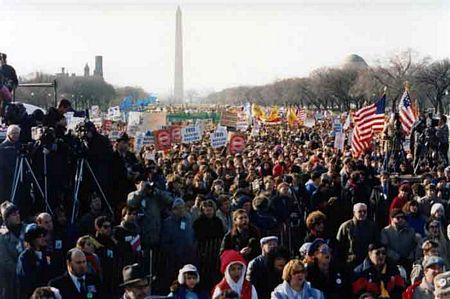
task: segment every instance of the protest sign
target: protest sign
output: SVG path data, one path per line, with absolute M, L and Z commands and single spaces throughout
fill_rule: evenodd
M 227 138 L 228 138 L 226 129 L 219 129 L 219 127 L 216 131 L 210 134 L 211 146 L 212 148 L 216 148 L 226 146 L 227 142 Z
M 118 131 L 111 131 L 109 134 L 109 138 L 110 140 L 115 142 L 120 136 L 120 132 Z
M 221 116 L 220 125 L 223 126 L 227 127 L 236 128 L 236 125 L 238 120 L 238 116 L 236 112 L 228 111 L 223 111 L 221 114 Z
M 335 135 L 335 139 L 334 148 L 335 148 L 339 150 L 343 150 L 344 148 L 345 139 L 345 135 L 341 132 L 336 132 Z
M 171 135 L 171 142 L 174 144 L 181 143 L 182 141 L 181 126 L 173 125 L 172 125 L 170 129 Z
M 189 127 L 185 127 L 181 129 L 182 142 L 185 143 L 191 143 L 199 141 L 201 141 L 201 137 L 200 127 L 198 126 L 191 126 Z
M 100 109 L 98 105 L 93 105 L 90 110 L 90 116 L 89 114 L 90 119 L 92 119 L 100 117 Z
M 315 124 L 315 119 L 311 118 L 307 118 L 304 123 L 304 126 L 310 128 L 312 128 Z
M 234 154 L 242 152 L 245 149 L 246 141 L 245 135 L 244 135 L 240 133 L 233 133 L 231 136 L 229 146 L 229 150 L 231 154 Z
M 171 137 L 170 132 L 169 130 L 165 130 L 161 129 L 163 130 L 158 130 L 154 132 L 155 142 L 158 149 L 159 150 L 169 150 L 171 147 Z
M 114 107 L 109 107 L 108 110 L 108 114 L 107 112 L 108 119 L 116 120 L 120 120 L 121 114 L 119 105 Z

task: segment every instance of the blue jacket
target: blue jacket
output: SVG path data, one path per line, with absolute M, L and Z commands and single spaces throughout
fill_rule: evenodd
M 320 291 L 311 287 L 308 281 L 304 281 L 303 289 L 300 295 L 295 295 L 295 293 L 292 289 L 287 281 L 284 281 L 283 283 L 277 286 L 274 290 L 271 295 L 271 299 L 324 299 L 323 293 Z

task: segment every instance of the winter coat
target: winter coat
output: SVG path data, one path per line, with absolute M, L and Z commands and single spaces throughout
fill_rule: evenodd
M 223 226 L 221 221 L 218 217 L 214 216 L 210 219 L 203 215 L 201 215 L 198 219 L 193 222 L 193 227 L 195 234 L 196 240 L 200 242 L 218 238 L 222 239 L 224 235 L 224 231 Z
M 345 222 L 340 227 L 336 239 L 337 239 L 338 253 L 341 262 L 350 263 L 356 265 L 363 261 L 367 254 L 367 249 L 370 243 L 375 243 L 379 238 L 379 233 L 374 223 L 370 220 L 358 221 L 354 218 Z
M 28 248 L 20 254 L 18 259 L 16 271 L 20 287 L 20 298 L 29 299 L 36 288 L 46 286 L 48 282 L 52 278 L 51 274 L 50 261 L 48 256 L 46 252 L 44 251 L 41 252 L 41 257 L 39 258 L 36 252 L 32 248 Z
M 324 299 L 324 296 L 322 292 L 318 290 L 311 287 L 309 282 L 305 281 L 303 285 L 303 289 L 299 295 L 292 289 L 287 281 L 284 281 L 283 283 L 277 286 L 271 294 L 271 299 Z
M 6 298 L 18 298 L 17 289 L 18 291 L 18 282 L 16 274 L 16 270 L 18 258 L 24 249 L 24 235 L 25 225 L 21 225 L 20 232 L 19 236 L 17 236 L 6 227 L 0 227 L 0 293 L 3 291 L 6 295 Z
M 244 234 L 240 233 L 237 229 L 233 229 L 225 235 L 222 241 L 220 252 L 221 254 L 226 250 L 230 249 L 239 251 L 245 247 L 250 246 L 252 250 L 248 256 L 244 256 L 248 262 L 260 254 L 260 243 L 259 245 L 260 233 L 256 228 L 250 224 L 248 231 Z M 252 240 L 254 240 L 251 245 L 248 242 Z
M 147 248 L 160 245 L 161 240 L 160 240 L 162 224 L 161 212 L 172 203 L 173 199 L 167 192 L 155 188 L 151 196 L 139 191 L 133 191 L 128 196 L 127 205 L 140 208 L 143 213 L 142 221 L 141 225 L 142 229 L 142 238 L 144 248 Z
M 321 271 L 318 266 L 317 262 L 315 262 L 307 265 L 307 276 L 308 280 L 313 288 L 317 289 L 323 292 L 325 298 L 330 299 L 334 299 L 349 298 L 351 293 L 350 290 L 351 290 L 349 278 L 343 271 L 338 271 L 335 264 L 330 264 L 329 273 L 327 275 Z
M 248 281 L 250 281 L 257 291 L 258 298 L 263 299 L 270 298 L 270 295 L 274 288 L 282 282 L 281 273 L 276 273 L 273 266 L 273 258 L 267 256 L 259 255 L 249 263 L 246 277 Z
M 387 257 L 396 263 L 402 260 L 407 260 L 412 262 L 414 259 L 417 242 L 415 232 L 412 228 L 405 224 L 405 226 L 401 228 L 398 228 L 393 225 L 389 225 L 382 230 L 380 239 L 381 243 L 385 245 L 387 250 Z
M 385 266 L 385 271 L 378 271 L 368 257 L 360 265 L 355 268 L 353 274 L 352 291 L 354 298 L 358 298 L 362 293 L 369 292 L 373 293 L 379 297 L 381 294 L 381 282 L 383 282 L 384 287 L 389 294 L 389 299 L 400 299 L 403 291 L 405 288 L 405 281 L 401 276 L 398 269 L 395 265 L 387 263 Z
M 240 262 L 242 264 L 243 268 L 241 276 L 236 283 L 231 277 L 229 273 L 229 266 L 235 262 L 232 262 L 227 265 L 224 272 L 224 276 L 222 280 L 215 286 L 213 293 L 212 298 L 215 298 L 220 295 L 226 290 L 230 289 L 239 294 L 239 298 L 244 299 L 259 299 L 255 288 L 249 281 L 245 279 L 246 266 Z

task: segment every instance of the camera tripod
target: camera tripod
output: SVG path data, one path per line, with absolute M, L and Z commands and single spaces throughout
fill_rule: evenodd
M 38 181 L 34 172 L 33 171 L 29 161 L 25 153 L 21 152 L 19 156 L 17 157 L 12 188 L 11 195 L 11 202 L 15 204 L 15 199 L 19 187 L 19 183 L 23 183 L 23 176 L 25 171 L 28 170 L 37 188 L 45 203 L 47 211 L 48 212 L 53 215 L 53 212 L 48 202 L 47 193 L 47 188 L 45 188 L 45 193 L 42 189 Z M 46 158 L 44 155 L 44 164 L 46 169 Z M 47 180 L 45 177 L 45 184 L 47 184 Z M 25 169 L 26 166 L 26 170 Z
M 89 161 L 85 157 L 81 157 L 77 159 L 77 167 L 75 177 L 74 199 L 72 212 L 71 223 L 73 224 L 78 214 L 79 210 L 79 193 L 81 184 L 83 180 L 84 170 L 86 166 L 100 192 L 102 197 L 108 208 L 111 214 L 114 215 L 113 209 L 109 203 L 97 178 L 95 174 L 90 165 Z
M 406 160 L 405 155 L 402 139 L 399 135 L 400 134 L 399 132 L 395 132 L 392 143 L 392 148 L 387 151 L 386 152 L 383 164 L 383 169 L 389 172 L 393 171 L 394 172 L 399 172 L 400 168 L 400 163 L 405 161 Z
M 429 144 L 430 143 L 425 143 L 421 148 L 416 164 L 414 166 L 414 174 L 418 174 L 417 173 L 421 165 L 424 165 L 425 163 L 432 164 L 429 162 L 434 161 L 436 166 L 441 164 L 445 162 L 446 160 L 442 153 L 439 149 L 439 147 L 435 148 L 431 148 Z M 430 167 L 432 166 L 431 164 Z

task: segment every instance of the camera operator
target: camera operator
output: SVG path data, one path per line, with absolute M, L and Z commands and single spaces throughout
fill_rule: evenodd
M 107 198 L 107 200 L 110 196 L 107 191 L 109 191 L 112 183 L 111 174 L 113 158 L 114 153 L 109 139 L 97 132 L 95 125 L 91 121 L 87 121 L 77 126 L 77 136 L 85 147 L 86 157 L 99 183 Z M 90 175 L 86 176 L 91 179 L 89 187 L 91 190 L 96 188 L 95 183 Z
M 114 193 L 112 195 L 112 201 L 111 205 L 116 207 L 119 211 L 125 204 L 128 194 L 136 189 L 135 186 L 135 182 L 138 177 L 143 171 L 143 167 L 139 163 L 135 155 L 130 151 L 129 142 L 130 141 L 128 136 L 125 132 L 117 139 L 113 156 L 112 168 L 113 177 L 112 177 L 114 189 Z
M 411 147 L 410 145 L 411 150 L 414 154 L 414 159 L 413 164 L 415 170 L 422 152 L 425 150 L 425 134 L 424 134 L 426 127 L 426 117 L 424 113 L 420 113 L 418 120 L 413 124 L 411 132 Z
M 0 73 L 3 74 L 4 78 L 4 86 L 5 84 L 11 93 L 18 85 L 18 80 L 15 69 L 11 66 L 7 64 L 7 55 L 4 53 L 0 53 Z
M 65 135 L 66 129 L 66 121 L 64 116 L 54 114 L 52 119 L 54 126 L 47 126 L 39 127 L 36 138 L 36 142 L 31 155 L 32 156 L 33 166 L 36 176 L 42 187 L 45 188 L 44 182 L 47 178 L 47 199 L 52 209 L 61 203 L 59 201 L 63 195 L 69 193 L 70 179 L 74 172 L 70 162 L 70 152 L 71 136 Z M 39 210 L 39 205 L 44 204 L 42 197 L 38 196 L 42 201 L 34 206 Z M 44 210 L 44 205 L 40 207 Z
M 162 226 L 162 219 L 161 215 L 162 211 L 170 206 L 173 200 L 172 196 L 168 192 L 158 189 L 154 183 L 154 182 L 148 180 L 146 175 L 137 179 L 140 181 L 136 185 L 138 190 L 128 193 L 127 205 L 134 208 L 138 208 L 142 213 L 141 226 L 143 229 L 143 238 L 142 242 L 144 249 L 147 253 L 150 248 L 154 249 L 160 246 L 160 234 Z
M 20 143 L 19 145 L 20 127 L 17 125 L 10 125 L 7 130 L 7 136 L 5 140 L 0 144 L 0 200 L 3 201 L 9 199 L 11 195 L 11 191 L 14 175 L 16 159 L 19 151 Z
M 441 115 L 440 119 L 439 119 L 437 131 L 436 130 L 436 135 L 439 140 L 439 150 L 442 154 L 445 160 L 446 165 L 448 165 L 449 161 L 448 160 L 449 138 L 449 128 L 447 124 L 447 118 L 445 115 Z
M 50 107 L 47 112 L 47 113 L 44 117 L 44 125 L 47 126 L 51 126 L 55 127 L 59 121 L 63 118 L 65 113 L 70 111 L 71 109 L 71 102 L 66 99 L 61 99 L 59 102 L 57 107 Z
M 12 96 L 9 90 L 6 85 L 3 84 L 4 80 L 4 76 L 0 73 L 0 117 L 4 117 L 5 112 L 6 108 L 12 100 Z

